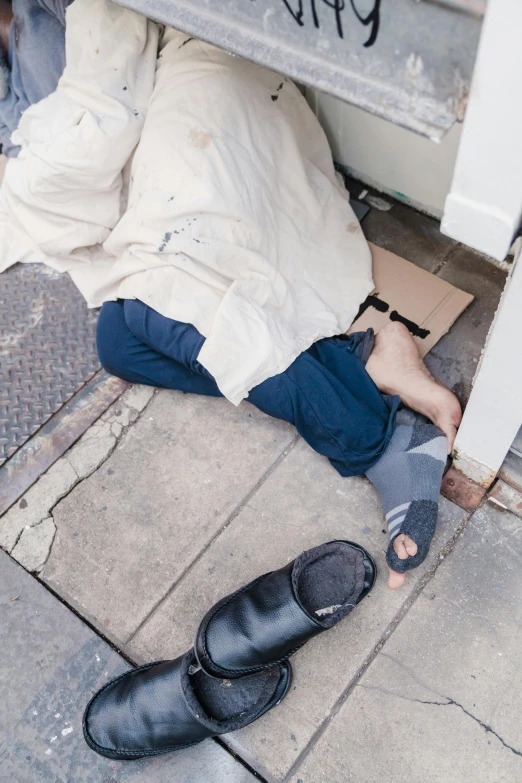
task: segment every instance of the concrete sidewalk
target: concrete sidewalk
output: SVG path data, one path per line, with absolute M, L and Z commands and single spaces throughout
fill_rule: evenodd
M 522 684 L 521 589 L 517 577 L 522 557 L 521 519 L 495 510 L 485 502 L 472 514 L 441 497 L 439 527 L 428 559 L 397 593 L 387 590 L 385 558 L 387 539 L 379 500 L 366 478 L 342 479 L 286 425 L 264 416 L 246 403 L 236 409 L 225 401 L 136 387 L 129 389 L 67 453 L 57 461 L 0 520 L 0 544 L 94 628 L 97 635 L 4 556 L 13 580 L 1 609 L 10 614 L 10 634 L 1 640 L 17 672 L 8 685 L 10 704 L 6 714 L 8 738 L 2 747 L 11 765 L 9 781 L 81 781 L 174 780 L 189 783 L 248 783 L 255 774 L 269 783 L 376 783 L 469 781 L 514 783 L 522 779 L 522 717 L 518 692 Z M 30 722 L 31 710 L 61 694 L 59 667 L 79 654 L 79 665 L 64 664 L 74 716 L 93 688 L 123 664 L 103 638 L 136 663 L 177 656 L 191 646 L 200 617 L 216 600 L 261 573 L 282 566 L 305 549 L 334 538 L 352 539 L 366 546 L 378 561 L 379 577 L 373 592 L 340 626 L 310 642 L 293 660 L 295 683 L 283 704 L 248 729 L 223 738 L 226 746 L 248 765 L 242 767 L 226 749 L 211 742 L 162 760 L 159 768 L 112 762 L 109 770 L 78 741 L 76 767 L 51 759 L 48 723 L 33 723 L 30 735 L 18 737 L 17 721 Z M 370 215 L 366 227 L 369 238 L 474 293 L 477 299 L 428 358 L 431 367 L 465 399 L 503 283 L 504 273 L 437 233 L 434 222 L 397 205 L 389 212 Z M 10 603 L 23 576 L 30 601 L 57 621 L 29 620 L 18 600 Z M 87 644 L 113 663 L 92 671 L 79 652 Z M 31 777 L 21 749 L 13 757 L 15 743 L 23 743 L 42 777 Z

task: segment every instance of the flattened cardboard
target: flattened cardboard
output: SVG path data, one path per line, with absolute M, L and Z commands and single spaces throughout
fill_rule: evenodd
M 396 255 L 370 243 L 372 255 L 375 289 L 363 306 L 364 312 L 354 321 L 348 333 L 365 330 L 371 326 L 377 333 L 392 320 L 406 320 L 422 356 L 426 355 L 453 324 L 475 297 Z

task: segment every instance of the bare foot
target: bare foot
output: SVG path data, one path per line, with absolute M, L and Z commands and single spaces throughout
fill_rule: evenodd
M 448 454 L 452 450 L 458 427 L 461 421 L 462 415 L 460 404 L 456 396 L 430 374 L 422 359 L 412 336 L 405 325 L 399 322 L 391 322 L 376 335 L 374 348 L 366 365 L 367 371 L 381 392 L 392 395 L 398 395 L 406 406 L 424 415 L 443 431 L 448 440 Z
M 394 539 L 393 544 L 394 549 L 399 559 L 404 560 L 416 554 L 418 549 L 417 545 L 410 537 L 403 533 L 401 533 Z M 400 588 L 404 583 L 406 579 L 406 574 L 397 572 L 389 569 L 388 587 L 393 590 Z

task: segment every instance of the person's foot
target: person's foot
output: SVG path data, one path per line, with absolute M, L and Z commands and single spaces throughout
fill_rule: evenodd
M 390 570 L 388 582 L 390 589 L 400 588 L 405 580 L 405 572 L 420 565 L 426 557 L 436 528 L 440 487 L 447 453 L 447 440 L 443 432 L 436 425 L 426 422 L 424 417 L 406 410 L 398 411 L 394 433 L 382 456 L 365 474 L 379 493 L 390 538 L 386 559 Z
M 405 560 L 416 555 L 418 550 L 417 544 L 407 535 L 405 533 L 401 533 L 393 540 L 393 547 L 395 552 L 400 560 Z M 388 587 L 393 590 L 402 587 L 406 579 L 406 573 L 400 573 L 389 568 Z
M 448 442 L 448 454 L 452 450 L 457 430 L 462 418 L 461 408 L 457 397 L 430 374 L 422 359 L 412 336 L 405 325 L 399 322 L 391 322 L 376 335 L 374 348 L 366 365 L 366 370 L 381 392 L 391 395 L 398 395 L 406 406 L 420 413 L 432 421 L 446 435 Z

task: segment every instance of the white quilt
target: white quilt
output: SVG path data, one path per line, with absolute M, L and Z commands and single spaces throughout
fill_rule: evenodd
M 19 158 L 9 161 L 0 195 L 0 271 L 17 262 L 43 262 L 70 275 L 92 308 L 117 298 L 138 298 L 169 318 L 194 324 L 207 339 L 198 360 L 211 372 L 224 395 L 237 405 L 256 384 L 286 369 L 299 354 L 318 339 L 347 331 L 362 301 L 372 289 L 370 250 L 335 173 L 326 137 L 297 87 L 281 75 L 233 56 L 175 30 L 161 27 L 106 0 L 76 0 L 67 13 L 67 67 L 55 93 L 24 113 L 15 141 L 23 147 Z

